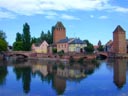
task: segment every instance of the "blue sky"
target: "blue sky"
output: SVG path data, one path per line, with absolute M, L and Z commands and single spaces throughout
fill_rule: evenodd
M 15 40 L 16 34 L 18 32 L 22 33 L 23 25 L 26 21 L 30 26 L 31 37 L 39 37 L 41 33 L 41 31 L 47 32 L 47 30 L 51 30 L 51 27 L 56 24 L 57 21 L 61 21 L 63 23 L 66 28 L 66 33 L 67 37 L 78 37 L 82 39 L 82 40 L 86 39 L 88 40 L 95 45 L 97 44 L 99 40 L 101 40 L 103 45 L 104 44 L 108 41 L 113 38 L 112 34 L 117 25 L 121 25 L 127 33 L 126 32 L 126 37 L 128 37 L 128 5 L 128 0 L 0 0 L 0 30 L 2 30 L 6 33 L 7 37 L 7 41 L 11 46 Z

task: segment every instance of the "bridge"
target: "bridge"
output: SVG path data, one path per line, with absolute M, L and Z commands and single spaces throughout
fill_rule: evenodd
M 104 59 L 108 58 L 108 53 L 106 52 L 97 52 L 96 55 L 98 59 Z
M 23 58 L 21 59 L 25 58 L 29 58 L 27 57 L 31 56 L 32 52 L 26 51 L 13 51 L 4 53 L 6 55 L 4 56 L 12 57 Z

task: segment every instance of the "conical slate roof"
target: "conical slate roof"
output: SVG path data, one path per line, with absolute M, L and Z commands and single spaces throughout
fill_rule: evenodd
M 125 32 L 125 31 L 119 24 L 114 31 L 115 32 Z
M 64 28 L 65 30 L 64 24 L 63 26 L 62 22 L 58 21 L 56 25 L 55 24 L 55 28 Z

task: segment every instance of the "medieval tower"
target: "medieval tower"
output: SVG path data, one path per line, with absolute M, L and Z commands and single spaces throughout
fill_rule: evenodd
M 59 40 L 66 38 L 66 30 L 63 24 L 61 23 L 63 22 L 56 22 L 58 23 L 54 26 L 53 26 L 52 30 L 53 34 L 53 43 L 57 43 Z
M 124 30 L 119 24 L 115 30 L 114 29 L 113 36 L 113 49 L 114 53 L 120 53 L 118 54 L 122 53 L 126 53 L 126 35 Z

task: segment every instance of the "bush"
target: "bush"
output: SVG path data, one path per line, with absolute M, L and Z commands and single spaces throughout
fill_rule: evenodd
M 58 52 L 58 54 L 61 58 L 64 54 L 64 50 L 62 50 Z
M 52 51 L 53 53 L 57 53 L 57 48 L 53 48 Z

